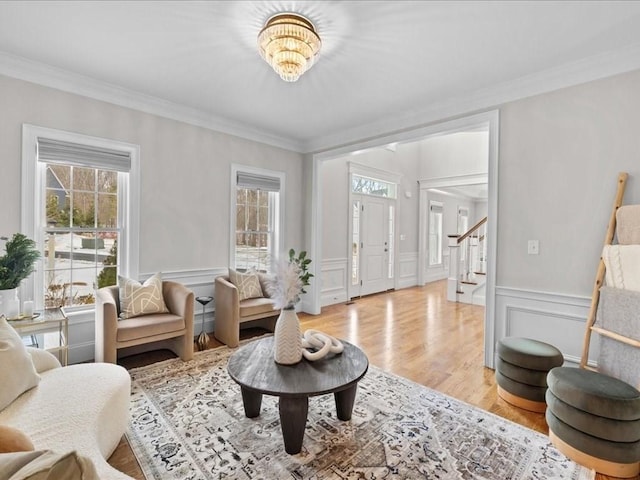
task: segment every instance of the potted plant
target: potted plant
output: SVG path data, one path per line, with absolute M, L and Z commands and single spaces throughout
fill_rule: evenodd
M 309 285 L 309 279 L 314 276 L 308 270 L 311 260 L 306 257 L 306 251 L 301 251 L 297 257 L 295 252 L 292 248 L 289 252 L 289 259 L 278 264 L 274 278 L 271 283 L 270 294 L 274 302 L 274 308 L 280 309 L 281 313 L 277 321 L 274 333 L 274 360 L 278 363 L 288 365 L 298 363 L 302 358 L 302 344 L 299 320 L 295 311 L 295 305 L 299 302 L 301 294 L 306 293 L 304 287 Z
M 6 237 L 1 237 L 1 239 L 6 241 L 5 248 L 5 254 L 0 257 L 0 299 L 2 303 L 0 314 L 6 312 L 8 301 L 17 299 L 16 293 L 21 281 L 27 277 L 33 272 L 35 263 L 41 255 L 35 242 L 24 235 L 20 233 L 15 233 L 10 240 Z

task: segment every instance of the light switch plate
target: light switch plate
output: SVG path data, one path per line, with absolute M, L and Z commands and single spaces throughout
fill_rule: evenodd
M 528 254 L 531 255 L 538 255 L 539 253 L 539 241 L 537 240 L 529 240 L 528 243 Z

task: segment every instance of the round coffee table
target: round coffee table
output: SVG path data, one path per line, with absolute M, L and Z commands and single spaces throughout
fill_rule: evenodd
M 273 336 L 252 342 L 242 347 L 229 358 L 228 371 L 233 380 L 240 385 L 245 413 L 246 417 L 253 418 L 259 416 L 263 394 L 279 397 L 279 414 L 285 449 L 288 454 L 300 453 L 302 446 L 308 410 L 308 397 L 334 393 L 337 415 L 340 420 L 350 420 L 357 390 L 357 382 L 366 374 L 368 367 L 368 360 L 364 352 L 352 344 L 343 341 L 344 351 L 339 354 L 330 354 L 321 360 L 310 362 L 304 359 L 296 365 L 280 365 L 275 362 L 273 356 Z

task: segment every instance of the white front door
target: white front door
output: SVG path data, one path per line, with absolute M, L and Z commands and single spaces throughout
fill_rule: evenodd
M 384 291 L 393 288 L 393 220 L 393 201 L 387 198 L 368 196 L 362 196 L 361 235 L 361 244 L 360 261 L 361 279 L 360 296 Z

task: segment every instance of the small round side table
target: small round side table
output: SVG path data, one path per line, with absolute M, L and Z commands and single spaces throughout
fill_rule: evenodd
M 198 350 L 203 350 L 207 348 L 209 340 L 208 336 L 204 330 L 205 306 L 213 300 L 213 296 L 200 296 L 196 297 L 196 301 L 202 305 L 202 320 L 201 331 L 197 339 Z

